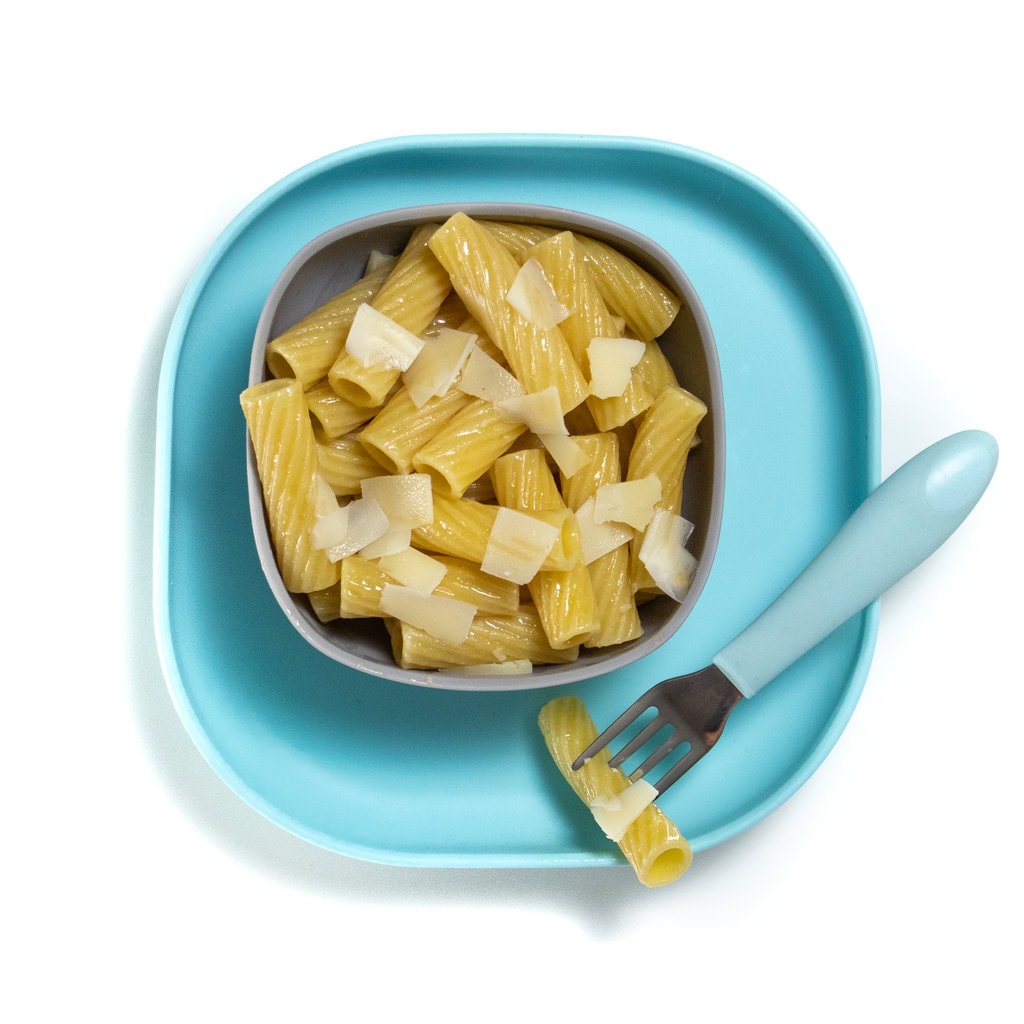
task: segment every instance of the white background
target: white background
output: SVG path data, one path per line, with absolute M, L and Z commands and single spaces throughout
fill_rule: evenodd
M 6 821 L 0 925 L 6 939 L 0 1017 L 12 1021 L 148 1021 L 409 1020 L 432 1008 L 449 1021 L 758 1019 L 776 1011 L 790 1021 L 1021 1020 L 1020 722 L 1022 237 L 1021 39 L 1007 3 L 814 2 L 582 5 L 521 0 L 516 4 L 193 3 L 149 6 L 100 1 L 43 5 L 7 15 L 0 73 L 7 152 L 3 160 L 3 528 L 6 592 L 0 777 Z M 790 802 L 743 836 L 704 854 L 674 887 L 648 892 L 626 870 L 408 870 L 346 860 L 290 837 L 242 803 L 199 757 L 170 705 L 156 655 L 150 607 L 154 416 L 158 369 L 171 317 L 187 281 L 221 230 L 255 196 L 300 165 L 351 145 L 391 136 L 481 131 L 581 133 L 657 137 L 714 153 L 765 179 L 806 213 L 834 247 L 861 295 L 877 349 L 882 392 L 883 475 L 939 436 L 972 426 L 990 430 L 1002 445 L 997 477 L 970 520 L 930 561 L 885 596 L 872 673 L 853 721 L 824 765 Z

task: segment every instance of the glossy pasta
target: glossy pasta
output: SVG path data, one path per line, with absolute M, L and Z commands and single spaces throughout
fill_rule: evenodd
M 432 325 L 451 289 L 451 280 L 427 246 L 435 227 L 431 225 L 425 225 L 417 229 L 370 305 L 413 334 L 419 334 Z M 366 367 L 343 348 L 328 372 L 329 385 L 340 395 L 358 406 L 376 407 L 383 403 L 400 377 L 400 371 L 392 368 Z
M 584 647 L 607 647 L 637 639 L 643 629 L 637 605 L 657 590 L 637 558 L 641 531 L 596 557 L 585 555 L 580 508 L 604 485 L 652 475 L 664 483 L 666 508 L 679 509 L 683 472 L 705 407 L 681 385 L 650 331 L 668 325 L 679 301 L 629 259 L 575 233 L 538 225 L 479 221 L 457 212 L 444 223 L 417 227 L 402 250 L 268 344 L 266 366 L 272 378 L 240 396 L 261 477 L 274 548 L 287 590 L 305 594 L 322 622 L 360 618 L 381 620 L 399 667 L 427 669 L 572 662 Z M 467 641 L 454 644 L 435 619 L 435 631 L 395 619 L 394 589 L 407 586 L 389 575 L 382 558 L 410 547 L 444 571 L 430 582 L 438 610 L 459 602 L 474 609 Z M 394 528 L 372 498 L 383 476 L 429 479 L 430 518 Z M 368 358 L 365 309 L 387 319 L 403 345 L 406 331 L 431 354 L 412 371 Z M 591 394 L 593 339 L 623 339 L 634 354 L 616 394 Z M 561 323 L 546 327 L 513 304 L 509 293 L 524 269 L 538 268 L 560 309 Z M 380 530 L 352 545 L 342 524 L 361 516 L 386 520 Z M 465 360 L 448 373 L 443 362 L 450 342 Z M 514 532 L 504 533 L 509 518 L 517 518 Z M 543 409 L 529 399 L 550 399 Z
M 240 397 L 262 485 L 272 541 L 284 584 L 291 592 L 306 593 L 330 586 L 338 580 L 338 567 L 312 545 L 312 526 L 316 519 L 318 460 L 313 429 L 301 384 L 294 380 L 273 380 L 247 388 Z
M 384 265 L 318 308 L 268 344 L 266 352 L 267 367 L 273 376 L 279 378 L 295 378 L 306 388 L 325 378 L 341 351 L 356 312 L 360 305 L 373 299 L 389 274 L 389 268 Z
M 622 772 L 608 766 L 609 754 L 607 748 L 574 772 L 571 765 L 577 756 L 597 737 L 598 732 L 582 700 L 573 695 L 554 699 L 543 706 L 539 715 L 538 724 L 550 755 L 563 776 L 584 803 L 590 807 L 597 801 L 619 795 L 631 784 Z M 628 828 L 618 843 L 621 852 L 642 883 L 649 887 L 661 887 L 679 878 L 692 864 L 692 849 L 677 827 L 653 802 L 647 806 Z
M 576 647 L 589 641 L 598 627 L 597 602 L 589 568 L 581 562 L 567 569 L 539 571 L 527 585 L 549 643 L 555 650 Z M 561 512 L 567 508 L 542 450 L 529 449 L 501 457 L 495 463 L 491 471 L 495 494 L 500 504 L 528 512 Z
M 477 398 L 458 411 L 412 458 L 412 466 L 415 471 L 430 473 L 441 492 L 460 498 L 470 485 L 488 471 L 499 457 L 527 430 L 525 424 L 511 420 L 499 410 L 493 402 Z
M 593 268 L 586 260 L 573 232 L 565 231 L 548 237 L 528 251 L 530 258 L 536 259 L 556 292 L 571 312 L 559 326 L 584 374 L 589 375 L 587 350 L 593 338 L 616 338 L 622 334 L 622 322 L 611 313 L 603 297 Z M 589 395 L 585 400 L 598 431 L 609 431 L 626 423 L 645 412 L 653 402 L 654 395 L 646 386 L 639 371 L 635 369 L 633 375 L 622 395 L 606 398 Z
M 586 380 L 558 327 L 544 329 L 525 319 L 505 299 L 519 269 L 515 259 L 486 228 L 464 214 L 456 214 L 431 236 L 430 247 L 451 277 L 452 285 L 470 312 L 500 349 L 527 392 L 539 392 L 552 385 L 558 388 L 563 414 L 583 402 L 587 392 Z
M 580 237 L 579 243 L 587 260 L 593 268 L 599 289 L 610 309 L 625 320 L 627 327 L 643 342 L 653 341 L 662 335 L 672 323 L 679 311 L 680 300 L 653 276 L 610 245 L 596 239 Z
M 483 664 L 523 661 L 533 664 L 570 664 L 578 658 L 579 648 L 554 649 L 548 641 L 536 609 L 530 605 L 523 605 L 515 613 L 502 615 L 477 615 L 466 640 L 458 644 L 448 644 L 413 626 L 394 620 L 388 621 L 396 663 L 403 668 L 443 669 Z
M 644 633 L 634 592 L 629 545 L 624 544 L 595 559 L 587 566 L 593 592 L 602 598 L 597 602 L 595 627 L 588 641 L 590 647 L 607 647 L 637 639 Z M 599 433 L 576 438 L 588 454 L 589 473 L 577 474 L 563 482 L 563 489 L 570 507 L 576 510 L 593 497 L 602 484 L 619 482 L 622 476 L 618 437 L 613 433 Z

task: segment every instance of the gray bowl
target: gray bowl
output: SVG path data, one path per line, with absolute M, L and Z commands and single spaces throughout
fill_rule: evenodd
M 455 690 L 511 691 L 565 684 L 593 677 L 633 663 L 661 646 L 677 632 L 698 600 L 711 570 L 721 525 L 725 469 L 723 399 L 717 354 L 711 328 L 696 292 L 682 269 L 662 247 L 627 227 L 573 210 L 531 204 L 468 203 L 428 205 L 383 212 L 333 228 L 307 244 L 287 265 L 268 296 L 256 330 L 250 367 L 249 384 L 266 380 L 265 349 L 271 340 L 360 277 L 370 250 L 399 253 L 414 226 L 428 221 L 438 222 L 461 210 L 471 216 L 543 224 L 577 231 L 613 244 L 672 289 L 683 301 L 680 313 L 660 342 L 684 386 L 705 401 L 709 409 L 700 429 L 701 443 L 688 460 L 683 515 L 696 525 L 688 546 L 700 563 L 691 587 L 681 604 L 663 597 L 641 607 L 644 634 L 635 641 L 612 648 L 582 650 L 578 661 L 567 665 L 537 666 L 531 674 L 515 676 L 475 675 L 471 673 L 401 669 L 394 664 L 389 637 L 381 621 L 343 619 L 324 624 L 314 615 L 306 597 L 286 591 L 274 557 L 252 445 L 248 445 L 247 468 L 251 521 L 260 562 L 274 596 L 290 622 L 306 640 L 327 657 L 364 673 L 413 685 Z

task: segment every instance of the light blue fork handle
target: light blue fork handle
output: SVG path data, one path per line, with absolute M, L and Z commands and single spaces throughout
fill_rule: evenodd
M 922 451 L 890 476 L 860 505 L 842 528 L 787 589 L 764 612 L 712 660 L 747 698 L 752 696 L 835 629 L 873 601 L 933 553 L 954 532 L 977 503 L 993 475 L 998 457 L 997 443 L 987 432 L 971 430 L 952 435 Z

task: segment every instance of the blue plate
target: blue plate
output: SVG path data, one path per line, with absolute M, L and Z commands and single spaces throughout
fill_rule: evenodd
M 652 238 L 676 257 L 703 300 L 719 348 L 728 433 L 725 514 L 714 568 L 699 603 L 675 638 L 635 665 L 574 686 L 600 727 L 659 679 L 703 666 L 781 590 L 879 481 L 878 377 L 866 320 L 844 271 L 824 240 L 791 204 L 753 176 L 714 157 L 669 143 L 630 138 L 480 135 L 400 138 L 347 149 L 302 168 L 263 193 L 229 225 L 191 280 L 171 328 L 161 374 L 158 416 L 155 553 L 155 616 L 161 657 L 174 703 L 197 746 L 229 786 L 271 821 L 327 849 L 381 863 L 432 866 L 597 866 L 623 863 L 549 761 L 535 722 L 540 706 L 559 689 L 487 694 L 425 689 L 362 675 L 316 652 L 287 622 L 262 576 L 248 520 L 244 422 L 237 398 L 247 381 L 252 340 L 264 299 L 284 266 L 305 243 L 335 225 L 385 209 L 439 202 L 531 202 L 576 209 L 622 223 Z M 820 764 L 849 720 L 867 673 L 877 628 L 877 603 L 852 619 L 733 715 L 719 746 L 660 800 L 698 852 L 739 833 L 783 803 Z

